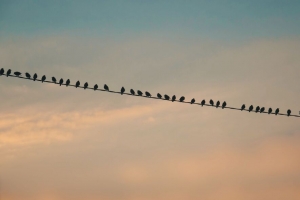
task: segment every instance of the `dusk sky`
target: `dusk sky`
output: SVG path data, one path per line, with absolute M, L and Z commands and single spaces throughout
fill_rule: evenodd
M 1 76 L 0 87 L 0 200 L 153 200 L 236 200 L 300 200 L 300 118 L 265 114 L 164 101 L 82 89 Z M 112 90 L 119 91 L 123 85 L 128 93 L 130 89 L 149 91 L 154 97 L 158 93 L 185 97 L 188 102 L 194 97 L 198 103 L 203 100 L 226 101 L 228 106 L 240 108 L 242 104 L 265 107 L 280 108 L 280 113 L 285 113 L 289 108 L 296 116 L 300 110 L 300 11 L 300 1 L 255 0 L 251 1 L 224 0 L 216 1 L 103 1 L 55 0 L 49 1 L 27 0 L 0 0 L 0 68 L 15 71 L 37 73 L 39 78 L 46 74 L 48 81 L 52 77 L 70 79 L 72 85 L 78 80 L 91 86 L 97 83 L 101 89 L 105 83 Z

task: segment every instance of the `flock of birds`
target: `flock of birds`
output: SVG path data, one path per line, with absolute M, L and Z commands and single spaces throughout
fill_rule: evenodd
M 215 105 L 214 106 L 214 101 L 210 98 L 209 104 L 217 108 L 221 106 L 223 110 L 225 108 L 227 104 L 225 100 L 221 105 L 220 101 L 217 101 Z M 57 79 L 54 77 L 52 77 L 52 82 L 56 84 L 69 86 L 70 84 L 70 79 L 67 80 L 64 85 L 64 80 L 61 78 L 57 83 Z M 174 94 L 171 99 L 166 93 L 164 96 L 165 101 L 166 100 L 170 100 L 170 98 L 172 102 L 176 101 L 176 97 Z M 261 107 L 257 106 L 255 109 L 256 114 L 257 112 L 262 113 L 265 111 L 265 107 Z M 11 76 L 12 72 L 10 68 L 6 73 L 6 77 Z M 15 76 L 20 77 L 22 73 L 17 71 L 13 73 Z M 37 80 L 38 75 L 35 73 L 32 78 L 33 82 Z M 123 95 L 125 91 L 125 87 L 122 87 L 119 93 Z M 143 92 L 139 90 L 137 90 L 137 95 L 139 96 L 143 96 Z M 255 108 L 251 104 L 248 110 L 250 113 Z M 27 79 L 31 79 L 31 75 L 30 74 L 26 72 L 25 75 Z M 147 90 L 145 93 L 146 98 L 147 97 L 152 97 L 152 96 Z M 3 68 L 0 71 L 0 76 L 5 75 L 5 72 Z M 157 93 L 157 98 L 159 99 L 163 99 L 163 96 L 159 93 Z M 184 102 L 185 98 L 184 96 L 183 96 L 179 98 L 179 102 Z M 45 75 L 43 75 L 40 81 L 43 82 L 47 79 Z M 206 103 L 205 99 L 204 99 L 200 102 L 201 106 L 206 105 L 205 103 Z M 132 89 L 130 89 L 130 94 L 132 95 L 136 95 L 135 91 Z M 109 91 L 109 87 L 105 84 L 104 85 L 104 89 L 105 91 Z M 240 109 L 242 111 L 246 109 L 246 108 L 245 104 L 243 104 Z M 289 108 L 287 111 L 287 116 L 291 116 L 291 111 Z M 77 81 L 75 85 L 76 88 L 80 86 L 80 81 Z M 88 88 L 88 82 L 86 82 L 83 87 L 84 89 Z M 272 108 L 269 108 L 267 113 L 270 114 L 273 112 Z M 279 108 L 277 108 L 274 113 L 275 115 L 279 114 Z M 98 86 L 96 83 L 93 88 L 94 90 L 98 90 Z M 195 99 L 194 98 L 190 101 L 191 105 L 195 103 Z

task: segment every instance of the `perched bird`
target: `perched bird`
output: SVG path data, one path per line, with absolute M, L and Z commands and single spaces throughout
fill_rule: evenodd
M 182 97 L 180 97 L 179 101 L 182 102 L 186 99 L 185 98 L 183 95 Z
M 225 100 L 222 105 L 222 109 L 224 109 L 225 108 L 227 104 Z
M 27 72 L 26 71 L 25 75 L 29 80 L 31 77 L 31 75 Z
M 159 93 L 157 93 L 157 96 L 160 100 L 162 97 L 163 96 Z
M 9 69 L 6 74 L 7 76 L 8 77 L 11 73 L 11 69 Z
M 121 89 L 121 94 L 122 96 L 125 91 L 125 88 L 123 86 Z
M 144 95 L 143 94 L 140 90 L 137 90 L 137 94 L 140 96 Z
M 165 93 L 164 97 L 167 101 L 168 100 L 171 98 L 166 94 Z
M 275 115 L 277 115 L 279 113 L 279 109 L 278 107 L 275 111 Z
M 130 93 L 133 95 L 135 95 L 135 91 L 132 89 L 131 88 Z
M 56 78 L 54 77 L 52 77 L 52 80 L 55 84 L 56 82 Z
M 290 116 L 291 112 L 291 110 L 289 108 L 287 111 L 287 116 Z
M 265 108 L 266 107 L 262 107 L 260 110 L 260 113 L 264 112 Z
M 145 93 L 147 97 L 151 97 L 151 95 L 147 90 Z
M 69 78 L 66 82 L 66 87 L 70 84 L 70 80 Z
M 59 82 L 60 86 L 63 84 L 63 79 L 61 78 Z
M 195 103 L 195 99 L 193 98 L 190 103 L 192 104 Z
M 98 85 L 96 83 L 94 86 L 94 90 L 97 90 L 98 89 Z
M 172 101 L 173 103 L 176 99 L 176 96 L 174 94 L 172 97 Z
M 217 109 L 220 105 L 220 101 L 217 101 L 216 106 Z
M 245 108 L 246 107 L 244 103 L 241 108 L 241 111 L 245 109 Z
M 3 75 L 4 74 L 4 70 L 5 69 L 1 68 L 0 73 L 0 75 Z
M 256 112 L 257 113 L 260 109 L 259 105 L 258 107 L 257 105 L 255 113 Z
M 38 77 L 36 73 L 35 73 L 33 77 L 33 80 L 36 81 L 37 77 Z
M 16 72 L 13 73 L 17 76 L 20 76 L 21 74 L 21 73 L 16 71 Z
M 84 85 L 84 89 L 86 89 L 88 87 L 88 83 L 86 82 Z
M 201 102 L 201 106 L 205 105 L 205 101 L 204 98 Z
M 42 83 L 46 80 L 46 76 L 44 75 L 43 74 L 41 81 L 42 79 Z
M 214 106 L 214 103 L 212 99 L 211 98 L 209 102 L 210 104 L 210 105 Z
M 105 84 L 104 85 L 104 89 L 107 91 L 109 91 L 109 87 Z
M 272 112 L 272 108 L 269 108 L 268 110 L 268 114 L 271 114 Z
M 251 112 L 253 110 L 253 106 L 252 104 L 249 108 L 249 112 Z
M 79 79 L 76 83 L 75 88 L 76 86 L 76 88 L 80 86 L 80 84 Z

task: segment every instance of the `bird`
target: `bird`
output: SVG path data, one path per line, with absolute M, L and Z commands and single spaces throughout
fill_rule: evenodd
M 176 99 L 176 96 L 174 94 L 172 97 L 172 101 L 173 103 Z
M 279 113 L 279 109 L 278 107 L 275 111 L 275 115 L 277 115 Z
M 33 77 L 33 80 L 36 81 L 37 77 L 38 77 L 36 73 L 35 73 Z
M 262 107 L 260 110 L 260 113 L 264 112 L 265 108 L 266 107 Z
M 52 80 L 55 84 L 56 82 L 56 78 L 54 77 L 52 77 Z
M 289 108 L 287 111 L 287 116 L 290 116 L 291 112 L 291 110 Z
M 80 84 L 79 79 L 76 83 L 75 88 L 76 86 L 76 88 L 80 86 Z
M 140 96 L 144 95 L 143 94 L 140 90 L 137 90 L 137 94 Z
M 46 80 L 46 76 L 44 75 L 43 74 L 41 81 L 42 79 L 42 83 Z
M 26 71 L 25 75 L 29 80 L 31 77 L 31 75 L 27 72 Z
M 21 74 L 22 73 L 17 71 L 13 73 L 17 76 L 20 76 Z
M 121 89 L 121 94 L 122 96 L 125 91 L 125 88 L 123 86 Z
M 195 103 L 195 99 L 193 98 L 190 103 L 192 104 Z
M 245 104 L 243 104 L 241 108 L 241 111 L 245 109 Z
M 272 112 L 272 108 L 269 108 L 268 110 L 268 114 L 271 114 Z
M 0 75 L 3 75 L 4 74 L 4 70 L 5 69 L 1 68 L 0 73 Z
M 211 98 L 209 102 L 213 107 L 214 103 L 212 99 Z
M 220 105 L 220 101 L 217 101 L 216 106 L 217 109 Z
M 147 90 L 145 93 L 147 97 L 151 97 L 151 95 Z
M 59 82 L 60 86 L 63 84 L 63 79 L 61 78 Z
M 8 77 L 11 73 L 11 69 L 9 69 L 6 74 L 7 76 Z
M 182 102 L 186 99 L 185 98 L 183 95 L 182 97 L 180 97 L 179 101 Z
M 251 112 L 253 110 L 253 106 L 252 104 L 249 108 L 249 112 Z
M 135 91 L 132 89 L 131 88 L 130 93 L 133 95 L 135 95 Z
M 201 106 L 205 105 L 205 101 L 204 98 L 201 102 Z
M 259 105 L 258 107 L 257 105 L 255 113 L 256 112 L 257 113 L 260 109 Z
M 104 89 L 107 91 L 109 91 L 109 87 L 105 84 L 104 85 Z
M 88 87 L 88 83 L 86 82 L 84 85 L 84 89 L 86 89 Z
M 70 80 L 69 78 L 66 82 L 66 87 L 70 84 Z
M 222 105 L 222 109 L 224 109 L 225 108 L 227 104 L 225 100 Z
M 164 97 L 167 101 L 168 100 L 171 98 L 166 94 L 165 93 Z
M 157 96 L 160 100 L 162 97 L 163 96 L 159 93 L 157 93 Z
M 97 90 L 98 89 L 98 85 L 96 83 L 94 86 L 94 90 Z

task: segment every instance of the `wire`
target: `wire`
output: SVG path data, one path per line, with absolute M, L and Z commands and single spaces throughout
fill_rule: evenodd
M 131 93 L 127 93 L 125 92 L 122 94 L 132 96 L 148 98 L 160 100 L 171 101 L 166 99 L 156 97 L 148 96 L 132 95 Z M 11 77 L 19 78 L 27 80 L 33 80 L 35 79 L 20 76 L 12 75 L 7 75 Z M 112 93 L 121 94 L 121 92 L 114 91 L 102 89 L 96 89 L 96 90 L 101 91 L 108 92 Z M 231 107 L 225 106 L 224 109 L 241 110 L 240 108 Z M 48 83 L 57 84 L 59 85 L 59 83 L 45 80 L 44 82 Z M 191 104 L 191 102 L 187 102 L 176 100 L 173 101 L 181 103 L 186 103 Z M 208 104 L 202 104 L 204 105 L 202 106 L 207 106 L 216 107 L 216 106 Z M 289 115 L 289 116 L 294 117 L 300 117 L 300 115 Z M 191 105 L 202 105 L 201 103 L 196 103 L 196 102 Z M 283 115 L 288 116 L 288 115 L 287 114 L 279 113 L 276 115 Z M 94 88 L 88 87 L 86 87 L 86 89 L 95 90 Z M 262 112 L 259 111 L 259 113 L 269 114 L 266 111 Z M 76 87 L 76 85 L 70 84 L 67 86 L 71 86 Z M 34 80 L 38 81 L 42 82 L 42 80 L 40 79 L 36 79 Z M 85 88 L 82 86 L 78 86 L 78 88 Z M 249 111 L 248 109 L 244 109 L 243 111 Z M 5 74 L 1 75 L 0 76 L 8 76 Z M 67 85 L 64 83 L 60 85 Z M 253 110 L 249 112 L 256 112 Z M 271 114 L 275 115 L 275 113 L 269 113 Z M 219 107 L 222 108 L 222 106 Z

